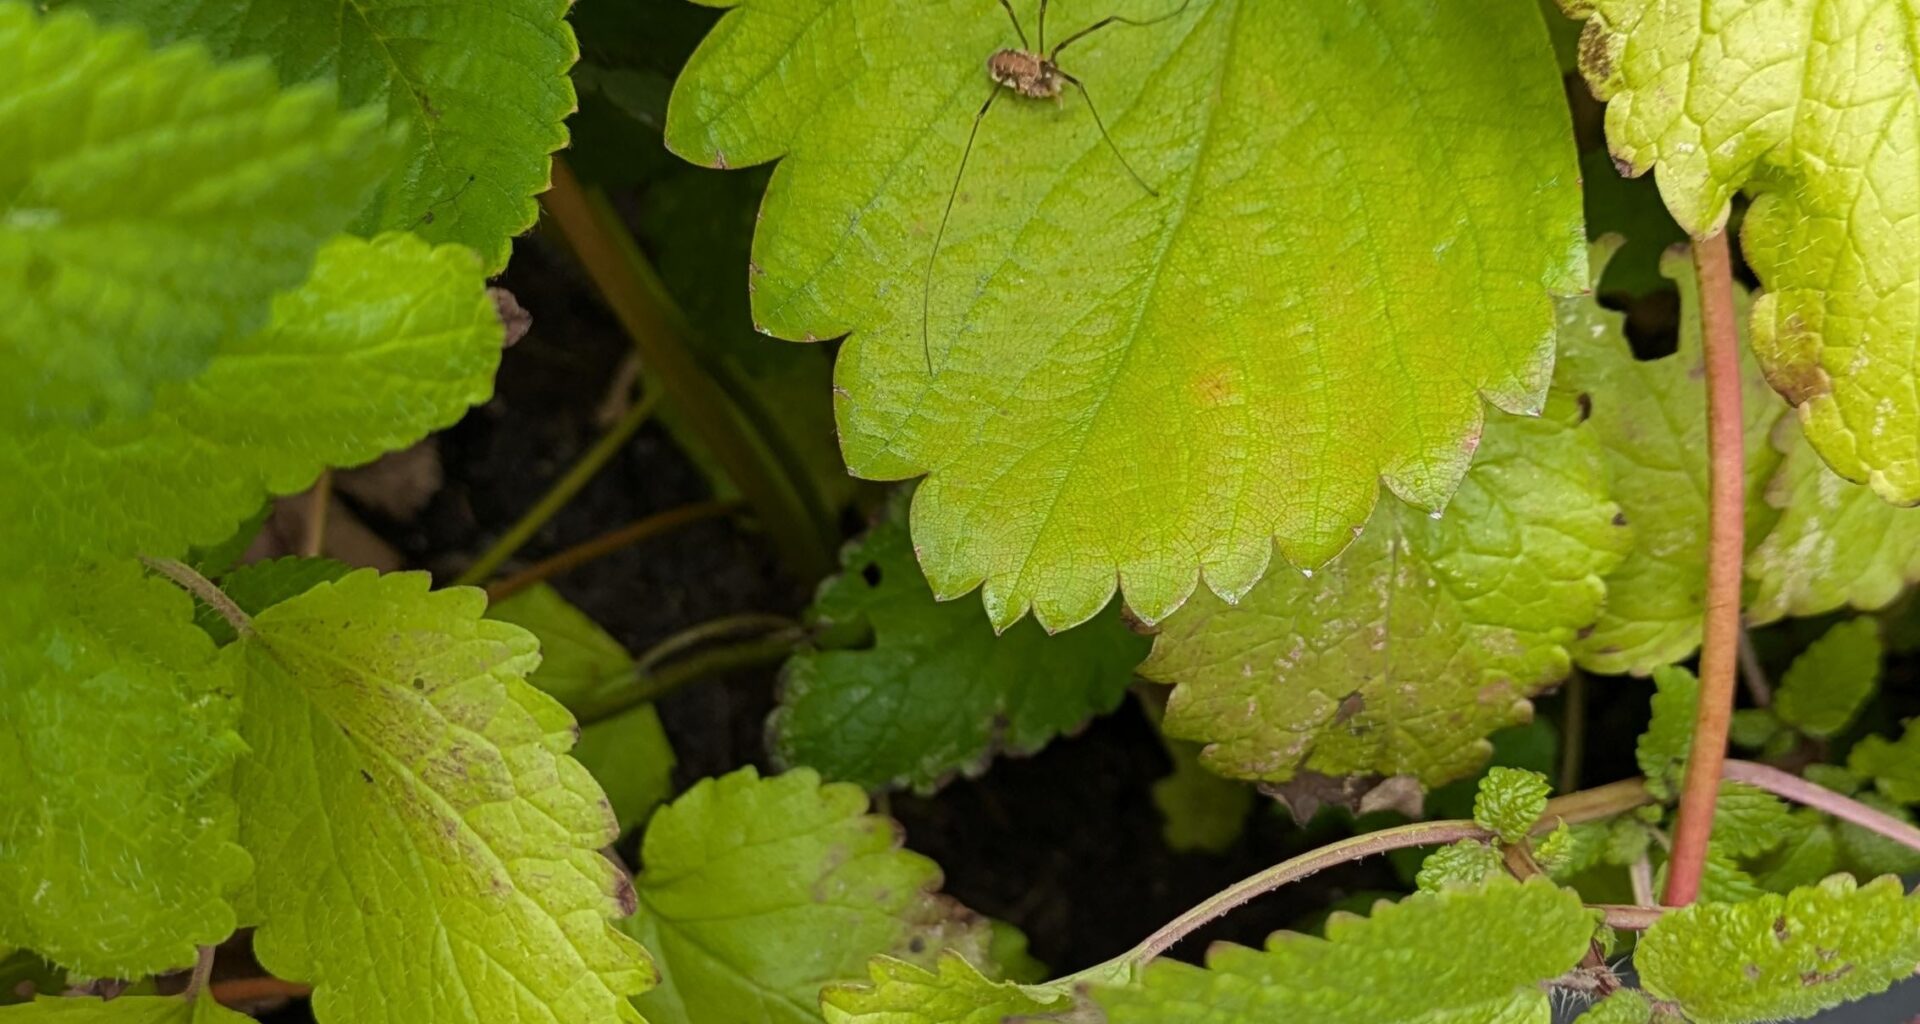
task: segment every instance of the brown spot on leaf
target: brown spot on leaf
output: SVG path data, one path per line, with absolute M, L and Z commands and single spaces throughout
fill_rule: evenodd
M 1345 696 L 1336 710 L 1333 722 L 1337 725 L 1346 723 L 1360 713 L 1365 707 L 1365 699 L 1362 693 L 1357 690 Z
M 1578 394 L 1575 400 L 1579 410 L 1579 422 L 1584 422 L 1591 417 L 1593 406 L 1591 394 L 1583 391 Z
M 1784 943 L 1790 938 L 1790 933 L 1784 916 L 1777 916 L 1772 923 L 1772 931 L 1777 941 Z
M 1801 984 L 1805 987 L 1812 987 L 1828 984 L 1844 978 L 1853 971 L 1854 965 L 1846 964 L 1835 970 L 1826 972 L 1808 971 L 1802 973 L 1800 977 Z
M 1587 21 L 1579 37 L 1577 59 L 1579 68 L 1589 81 L 1602 82 L 1610 78 L 1615 70 L 1610 43 L 1610 33 L 1601 19 L 1594 18 Z
M 1628 523 L 1628 519 L 1623 512 L 1616 512 L 1611 521 L 1614 526 L 1625 527 Z
M 532 316 L 518 302 L 516 297 L 507 289 L 495 286 L 486 289 L 487 295 L 493 300 L 497 314 L 504 327 L 503 348 L 511 347 L 527 334 L 532 324 Z

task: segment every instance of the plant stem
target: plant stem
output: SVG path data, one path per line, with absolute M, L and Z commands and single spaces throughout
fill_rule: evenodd
M 1631 906 L 1612 904 L 1588 904 L 1588 908 L 1601 911 L 1608 926 L 1616 929 L 1634 931 L 1645 931 L 1671 908 L 1661 907 Z
M 1071 978 L 1100 977 L 1123 966 L 1140 967 L 1159 956 L 1192 932 L 1257 897 L 1333 866 L 1395 849 L 1446 844 L 1465 839 L 1492 840 L 1493 834 L 1468 820 L 1438 820 L 1388 828 L 1333 843 L 1288 860 L 1235 883 L 1172 920 L 1128 952 Z M 1572 824 L 1607 818 L 1653 801 L 1640 779 L 1631 779 L 1550 800 L 1535 834 L 1546 834 L 1563 821 Z
M 1744 439 L 1739 342 L 1734 304 L 1730 245 L 1723 231 L 1694 244 L 1694 258 L 1699 288 L 1707 396 L 1709 464 L 1708 555 L 1698 709 L 1674 833 L 1674 845 L 1663 902 L 1671 906 L 1686 906 L 1698 896 L 1725 757 L 1735 690 L 1744 532 Z
M 585 191 L 562 159 L 553 160 L 552 188 L 540 198 L 552 224 L 559 230 L 634 343 L 648 369 L 665 388 L 677 410 L 756 511 L 790 571 L 804 579 L 817 579 L 831 571 L 837 535 L 832 523 L 822 522 L 801 495 L 802 483 L 770 470 L 764 440 L 757 444 L 740 417 L 737 404 L 695 358 L 689 340 L 695 333 L 605 197 Z
M 186 985 L 180 994 L 183 999 L 190 1002 L 206 988 L 213 969 L 216 955 L 216 947 L 209 945 L 197 946 L 196 960 Z
M 588 448 L 564 474 L 550 486 L 547 492 L 457 578 L 454 585 L 477 585 L 483 582 L 524 545 L 597 475 L 651 416 L 659 401 L 659 391 L 649 388 L 630 408 L 620 421 Z
M 208 988 L 209 995 L 223 1006 L 233 1007 L 250 1005 L 272 998 L 303 998 L 312 994 L 311 986 L 267 976 L 223 980 L 213 984 Z
M 800 630 L 799 624 L 788 617 L 764 613 L 745 613 L 712 619 L 681 630 L 650 647 L 634 661 L 637 672 L 643 675 L 649 673 L 675 654 L 726 636 L 754 632 L 770 635 L 776 632 L 791 632 Z
M 313 558 L 321 556 L 324 550 L 325 534 L 333 487 L 333 472 L 330 468 L 322 471 L 309 492 L 307 512 L 300 552 L 305 557 Z
M 562 551 L 523 570 L 489 585 L 487 591 L 490 601 L 496 602 L 532 585 L 623 548 L 705 519 L 714 518 L 736 510 L 742 505 L 737 499 L 698 502 L 651 515 Z
M 214 584 L 188 565 L 173 559 L 157 559 L 140 555 L 140 561 L 149 569 L 167 578 L 192 594 L 220 614 L 241 638 L 253 635 L 250 617 Z
M 615 717 L 644 704 L 652 703 L 688 683 L 711 676 L 781 661 L 793 654 L 805 635 L 800 629 L 790 629 L 741 643 L 700 652 L 653 673 L 634 672 L 632 676 L 580 702 L 572 708 L 578 725 L 584 727 Z
M 1584 735 L 1586 726 L 1587 678 L 1577 667 L 1572 671 L 1562 692 L 1565 705 L 1561 737 L 1561 758 L 1557 788 L 1563 793 L 1577 790 L 1583 758 Z
M 1916 850 L 1920 850 L 1920 829 L 1850 798 L 1772 766 L 1742 760 L 1728 759 L 1722 772 L 1725 779 L 1749 784 L 1874 832 Z
M 1739 632 L 1738 652 L 1741 676 L 1756 707 L 1765 708 L 1772 706 L 1772 695 L 1770 683 L 1748 631 L 1743 627 Z

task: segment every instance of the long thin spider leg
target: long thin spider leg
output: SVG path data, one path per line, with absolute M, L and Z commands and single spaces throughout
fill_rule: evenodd
M 1129 174 L 1150 196 L 1158 198 L 1160 194 L 1158 190 L 1147 182 L 1132 166 L 1112 138 L 1092 99 L 1089 91 L 1080 79 L 1056 68 L 1055 73 L 1080 90 L 1106 143 L 1122 166 Z
M 1074 33 L 1053 48 L 1047 59 L 1051 62 L 1071 44 L 1084 38 L 1103 28 L 1116 24 L 1138 27 L 1148 26 L 1180 16 L 1190 5 L 1193 0 L 1183 0 L 1179 7 L 1165 14 L 1149 19 L 1142 20 L 1119 16 L 1108 16 Z M 1044 50 L 1044 34 L 1041 45 Z
M 1040 0 L 1037 21 L 1037 35 L 1039 43 L 1039 49 L 1043 52 L 1046 48 L 1046 17 L 1049 4 L 1049 0 Z
M 1020 40 L 1022 49 L 1028 49 L 1028 41 L 1020 22 L 1009 0 L 999 0 L 1000 4 L 1007 13 Z
M 957 197 L 958 191 L 981 125 L 985 117 L 1003 90 L 997 83 L 974 118 L 938 229 L 929 255 L 923 283 L 922 336 L 929 377 L 935 376 L 930 339 L 930 304 L 931 288 L 936 261 Z

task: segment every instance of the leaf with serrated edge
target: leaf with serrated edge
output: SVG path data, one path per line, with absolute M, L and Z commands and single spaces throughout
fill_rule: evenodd
M 254 615 L 302 593 L 319 583 L 338 579 L 351 571 L 349 566 L 334 559 L 302 557 L 284 557 L 241 566 L 217 580 L 220 590 L 245 614 Z M 224 645 L 237 639 L 234 627 L 215 609 L 203 602 L 195 601 L 195 622 L 219 644 Z
M 1654 671 L 1655 692 L 1651 699 L 1651 713 L 1649 725 L 1636 742 L 1636 761 L 1646 779 L 1648 791 L 1662 799 L 1668 799 L 1674 794 L 1690 753 L 1694 721 L 1699 698 L 1699 682 L 1689 670 L 1675 666 L 1662 666 Z
M 314 984 L 314 1014 L 322 1024 L 510 1019 L 529 1022 L 639 1021 L 627 998 L 654 980 L 646 954 L 609 921 L 632 908 L 632 889 L 621 871 L 599 851 L 618 835 L 612 813 L 588 772 L 566 755 L 573 723 L 561 705 L 523 680 L 539 661 L 534 637 L 517 626 L 483 619 L 484 593 L 467 587 L 429 593 L 427 574 L 360 571 L 273 607 L 253 619 L 254 634 L 222 651 L 246 681 L 241 732 L 253 751 L 236 772 L 243 842 L 257 859 L 251 906 L 259 919 L 253 950 L 275 976 Z
M 249 1024 L 251 1018 L 224 1007 L 212 998 L 184 999 L 178 996 L 124 996 L 108 1000 L 91 997 L 43 997 L 26 1004 L 0 1008 L 0 1024 L 149 1024 Z
M 1575 394 L 1606 450 L 1612 481 L 1610 492 L 1633 527 L 1634 551 L 1607 579 L 1607 603 L 1596 626 L 1574 646 L 1580 665 L 1600 673 L 1641 675 L 1689 656 L 1700 644 L 1706 558 L 1707 461 L 1705 396 L 1697 290 L 1686 255 L 1671 251 L 1661 265 L 1681 294 L 1681 316 L 1676 353 L 1654 360 L 1637 360 L 1623 331 L 1624 317 L 1585 297 L 1561 303 L 1561 345 L 1554 386 Z M 1743 349 L 1743 399 L 1748 496 L 1747 537 L 1759 537 L 1772 516 L 1758 496 L 1780 458 L 1767 436 L 1783 411 Z M 1745 292 L 1737 289 L 1736 302 L 1744 308 Z
M 1199 0 L 1152 27 L 1109 27 L 1061 56 L 1095 96 L 1114 143 L 1159 195 L 1131 181 L 1074 89 L 1059 104 L 1002 96 L 982 126 L 928 287 L 928 260 L 975 112 L 994 89 L 981 64 L 1017 39 L 1003 9 L 977 0 L 739 0 L 689 61 L 668 105 L 668 145 L 697 164 L 738 167 L 784 157 L 768 190 L 753 253 L 755 318 L 775 336 L 808 340 L 850 333 L 835 372 L 843 452 L 856 475 L 884 480 L 929 475 L 914 501 L 913 534 L 935 594 L 950 599 L 980 587 L 991 620 L 1003 628 L 1031 610 L 1051 630 L 1092 618 L 1118 589 L 1141 620 L 1158 623 L 1205 581 L 1216 595 L 1241 596 L 1264 574 L 1276 546 L 1295 565 L 1317 567 L 1343 548 L 1374 505 L 1381 483 L 1419 507 L 1444 506 L 1469 464 L 1486 400 L 1512 412 L 1539 408 L 1551 359 L 1551 293 L 1573 293 L 1586 282 L 1577 165 L 1546 27 L 1533 3 Z M 1113 0 L 1058 0 L 1048 14 L 1057 39 L 1116 10 Z M 1143 20 L 1178 6 L 1162 0 L 1128 0 L 1121 9 Z M 1017 4 L 1032 30 L 1036 5 Z
M 1645 996 L 1633 989 L 1620 989 L 1590 1007 L 1576 1019 L 1575 1024 L 1649 1024 L 1653 1019 L 1653 1010 Z
M 542 661 L 527 680 L 569 706 L 594 694 L 598 688 L 632 678 L 634 663 L 624 648 L 586 615 L 543 582 L 490 606 L 487 617 L 521 626 L 539 639 Z M 650 812 L 672 794 L 675 756 L 656 709 L 649 703 L 584 727 L 571 755 L 591 772 L 603 788 L 623 831 L 640 824 Z
M 1781 720 L 1815 738 L 1829 738 L 1844 730 L 1878 686 L 1883 649 L 1878 621 L 1866 616 L 1836 624 L 1798 656 L 1783 675 L 1775 697 L 1774 710 Z
M 0 584 L 0 780 L 0 925 L 0 944 L 28 948 L 91 977 L 138 977 L 192 964 L 196 946 L 221 942 L 236 928 L 236 914 L 227 897 L 248 875 L 248 859 L 238 844 L 226 773 L 244 748 L 235 730 L 231 686 L 215 664 L 213 644 L 191 623 L 191 602 L 185 592 L 126 560 Z
M 491 393 L 502 329 L 472 253 L 456 247 L 432 248 L 411 235 L 386 235 L 369 242 L 345 237 L 323 247 L 307 284 L 274 300 L 273 322 L 254 335 L 228 340 L 196 381 L 163 385 L 147 415 L 82 431 L 46 431 L 31 437 L 0 436 L 0 520 L 9 524 L 0 545 L 0 571 L 92 554 L 170 557 L 225 539 L 267 496 L 306 488 L 324 467 L 363 463 L 448 424 Z
M 751 767 L 699 783 L 654 816 L 647 829 L 636 883 L 641 908 L 624 926 L 656 954 L 663 978 L 659 987 L 636 1000 L 651 1024 L 703 1024 L 719 1020 L 772 1024 L 818 1024 L 820 989 L 829 982 L 859 979 L 869 958 L 886 954 L 927 966 L 946 947 L 979 964 L 990 940 L 988 922 L 935 891 L 942 876 L 932 861 L 903 849 L 896 823 L 868 812 L 866 794 L 849 784 L 821 784 L 817 774 L 803 769 L 764 779 Z
M 1593 12 L 1582 39 L 1582 68 L 1597 97 L 1607 101 L 1606 132 L 1612 152 L 1633 174 L 1654 170 L 1667 205 L 1681 225 L 1701 238 L 1723 227 L 1737 189 L 1756 194 L 1742 225 L 1742 250 L 1766 291 L 1752 309 L 1753 347 L 1775 389 L 1797 407 L 1815 448 L 1840 473 L 1903 505 L 1920 501 L 1920 401 L 1911 383 L 1920 367 L 1913 340 L 1920 331 L 1920 247 L 1914 244 L 1912 223 L 1920 214 L 1920 175 L 1909 143 L 1920 90 L 1913 71 L 1920 54 L 1911 0 L 1729 0 L 1711 5 L 1654 0 L 1581 0 Z
M 1830 470 L 1808 444 L 1798 424 L 1789 418 L 1776 427 L 1774 441 L 1785 457 L 1765 491 L 1766 502 L 1780 510 L 1779 519 L 1746 559 L 1746 574 L 1757 585 L 1745 613 L 1756 626 L 1788 616 L 1814 616 L 1847 606 L 1873 611 L 1892 603 L 1909 583 L 1920 578 L 1920 510 L 1890 506 L 1866 486 L 1848 482 Z
M 1647 992 L 1677 1004 L 1695 1024 L 1737 1024 L 1808 1017 L 1824 1009 L 1878 992 L 1912 973 L 1920 957 L 1920 899 L 1906 896 L 1897 880 L 1887 876 L 1860 887 L 1849 876 L 1837 875 L 1784 895 L 1769 894 L 1738 904 L 1699 904 L 1665 914 L 1648 929 L 1636 948 L 1635 963 Z
M 956 774 L 979 775 L 999 749 L 1022 755 L 1037 751 L 1057 735 L 1116 708 L 1150 644 L 1127 628 L 1117 606 L 1066 633 L 1049 636 L 1034 622 L 1020 622 L 998 636 L 975 602 L 936 602 L 916 563 L 901 500 L 888 516 L 842 554 L 843 573 L 824 585 L 810 612 L 818 624 L 835 628 L 861 627 L 863 643 L 855 648 L 806 650 L 789 659 L 783 670 L 780 706 L 768 721 L 772 747 L 782 762 L 815 768 L 828 778 L 874 788 L 897 784 L 928 792 Z
M 1065 1011 L 1073 1005 L 1070 997 L 1049 989 L 991 981 L 960 956 L 949 953 L 939 957 L 933 971 L 890 957 L 876 957 L 868 966 L 868 983 L 830 985 L 821 993 L 821 1009 L 827 1024 L 999 1024 L 1007 1018 L 1025 1019 Z
M 1880 793 L 1902 804 L 1920 804 L 1920 721 L 1910 720 L 1898 741 L 1890 741 L 1881 736 L 1866 736 L 1849 751 L 1847 767 L 1854 775 L 1864 779 L 1872 779 Z
M 1479 888 L 1415 894 L 1395 904 L 1382 904 L 1367 919 L 1338 914 L 1328 920 L 1325 940 L 1289 933 L 1275 935 L 1264 952 L 1222 943 L 1209 950 L 1206 969 L 1166 960 L 1151 963 L 1136 987 L 1095 989 L 1093 996 L 1111 1024 L 1242 1024 L 1249 1021 L 1311 1021 L 1315 1024 L 1377 1024 L 1384 1021 L 1418 1021 L 1422 1024 L 1544 1024 L 1552 1018 L 1548 997 L 1540 983 L 1573 968 L 1587 951 L 1595 920 L 1574 892 L 1537 879 L 1524 885 L 1501 878 Z
M 1492 832 L 1503 842 L 1510 844 L 1523 841 L 1543 814 L 1552 788 L 1545 776 L 1537 772 L 1495 765 L 1480 781 L 1474 802 L 1473 819 L 1480 827 Z
M 1716 801 L 1711 838 L 1736 858 L 1753 858 L 1777 847 L 1793 832 L 1791 810 L 1783 801 L 1769 793 L 1744 783 L 1722 782 Z
M 1438 520 L 1398 502 L 1384 502 L 1369 527 L 1336 562 L 1309 578 L 1292 573 L 1272 574 L 1237 605 L 1202 596 L 1164 625 L 1142 674 L 1175 685 L 1165 718 L 1168 735 L 1208 743 L 1203 763 L 1228 776 L 1282 782 L 1305 770 L 1337 778 L 1356 775 L 1404 776 L 1430 787 L 1467 774 L 1487 758 L 1489 733 L 1529 718 L 1528 696 L 1564 677 L 1570 664 L 1564 645 L 1598 614 L 1604 593 L 1600 577 L 1617 563 L 1631 541 L 1606 496 L 1599 447 L 1583 428 L 1496 413 L 1490 416 L 1475 464 L 1444 517 Z
M 347 102 L 384 105 L 390 125 L 406 126 L 407 146 L 400 166 L 353 226 L 362 233 L 409 229 L 436 243 L 460 243 L 480 253 L 489 276 L 505 268 L 512 237 L 532 226 L 538 211 L 534 197 L 549 186 L 550 155 L 568 142 L 564 120 L 576 107 L 568 72 L 578 57 L 577 43 L 565 19 L 570 0 L 329 0 L 57 0 L 96 11 L 104 19 L 133 21 L 160 39 L 196 39 L 225 57 L 268 57 L 285 82 L 329 82 Z
M 0 5 L 0 137 L 9 141 L 0 176 L 6 211 L 0 230 L 0 429 L 65 428 L 144 412 L 155 387 L 197 374 L 221 341 L 264 323 L 273 293 L 300 282 L 322 242 L 346 226 L 390 166 L 394 145 L 372 112 L 343 114 L 329 89 L 278 90 L 269 70 L 256 64 L 218 66 L 197 46 L 150 51 L 138 31 L 101 29 L 73 12 L 42 17 L 27 3 Z

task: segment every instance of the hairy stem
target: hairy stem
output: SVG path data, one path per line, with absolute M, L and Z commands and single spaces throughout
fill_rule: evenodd
M 1671 908 L 1646 906 L 1633 906 L 1613 904 L 1588 904 L 1588 908 L 1601 911 L 1607 926 L 1617 929 L 1631 931 L 1645 931 Z
M 775 470 L 766 440 L 754 437 L 735 400 L 698 361 L 688 340 L 695 332 L 605 197 L 585 191 L 563 160 L 554 159 L 552 171 L 553 187 L 541 197 L 542 205 L 641 354 L 649 372 L 662 384 L 675 408 L 755 510 L 790 571 L 808 581 L 826 575 L 832 567 L 837 532 L 803 496 L 804 483 Z
M 291 999 L 308 997 L 312 991 L 311 986 L 267 976 L 221 980 L 212 984 L 208 989 L 209 995 L 223 1006 L 234 1007 L 246 1007 L 272 999 Z
M 1723 232 L 1694 244 L 1694 258 L 1699 288 L 1707 396 L 1709 464 L 1708 556 L 1698 710 L 1674 834 L 1673 850 L 1663 902 L 1671 906 L 1686 906 L 1698 896 L 1726 750 L 1735 691 L 1744 532 L 1744 438 L 1738 339 L 1729 241 Z
M 186 564 L 174 559 L 157 559 L 140 555 L 140 561 L 149 569 L 167 578 L 192 594 L 213 609 L 243 638 L 251 636 L 253 632 L 250 617 L 212 582 Z
M 686 505 L 651 515 L 562 551 L 523 570 L 489 585 L 487 591 L 490 601 L 497 602 L 525 588 L 623 548 L 697 522 L 727 514 L 742 506 L 738 500 L 711 500 Z
M 1290 859 L 1233 884 L 1172 920 L 1130 951 L 1071 978 L 1108 978 L 1116 971 L 1144 966 L 1199 928 L 1258 897 L 1333 866 L 1396 849 L 1447 844 L 1464 839 L 1492 840 L 1493 834 L 1467 820 L 1439 820 L 1389 828 L 1339 841 Z M 1574 824 L 1607 818 L 1653 802 L 1640 779 L 1632 779 L 1550 800 L 1535 834 L 1546 834 L 1563 822 Z
M 216 947 L 209 945 L 197 946 L 196 960 L 186 985 L 181 993 L 182 998 L 191 1002 L 206 988 L 213 969 L 216 955 Z
M 321 556 L 324 550 L 327 521 L 333 490 L 333 469 L 325 469 L 321 473 L 307 495 L 308 504 L 300 550 L 302 556 L 312 558 Z
M 1920 829 L 1850 798 L 1772 766 L 1730 758 L 1724 763 L 1723 778 L 1752 785 L 1794 802 L 1816 809 L 1833 817 L 1867 829 L 1916 850 L 1920 850 Z
M 659 392 L 650 388 L 611 429 L 590 446 L 564 474 L 552 484 L 545 494 L 460 575 L 455 585 L 477 585 L 483 582 L 524 545 L 593 479 L 596 474 L 616 455 L 651 416 L 659 402 Z

